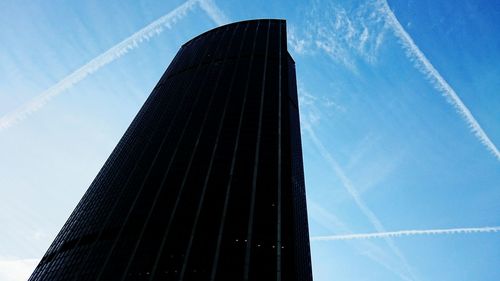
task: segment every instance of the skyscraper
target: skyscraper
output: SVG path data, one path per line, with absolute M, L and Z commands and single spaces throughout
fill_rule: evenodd
M 294 62 L 286 48 L 286 23 L 282 20 L 252 20 L 222 26 L 202 34 L 183 45 L 134 120 L 46 253 L 29 280 L 301 280 L 312 280 L 295 73 Z

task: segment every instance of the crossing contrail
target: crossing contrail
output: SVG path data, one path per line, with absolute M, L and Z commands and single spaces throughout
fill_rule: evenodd
M 374 242 L 370 240 L 363 240 L 359 241 L 346 241 L 349 243 L 362 254 L 364 255 L 389 271 L 393 273 L 403 280 L 408 281 L 413 281 L 404 270 L 400 268 L 397 261 L 378 245 Z M 338 217 L 312 200 L 308 200 L 308 213 L 311 219 L 326 229 L 336 232 L 353 233 L 351 229 Z
M 400 41 L 406 52 L 406 54 L 414 63 L 416 68 L 426 76 L 431 82 L 436 90 L 438 90 L 457 111 L 467 124 L 472 132 L 485 147 L 500 161 L 500 152 L 480 125 L 465 104 L 464 104 L 455 91 L 426 57 L 403 27 L 390 8 L 386 0 L 380 0 L 381 5 L 380 12 L 384 15 L 389 26 L 392 27 L 395 35 Z
M 326 241 L 343 240 L 366 239 L 376 238 L 399 237 L 405 236 L 424 235 L 451 234 L 461 234 L 484 233 L 491 233 L 500 232 L 500 226 L 495 226 L 493 227 L 487 227 L 465 228 L 434 229 L 422 230 L 406 230 L 386 232 L 367 233 L 355 234 L 338 235 L 322 236 L 317 236 L 311 237 L 310 241 Z
M 215 23 L 220 26 L 226 24 L 230 21 L 228 17 L 222 12 L 214 2 L 213 0 L 198 0 L 200 5 L 200 6 Z
M 358 191 L 347 176 L 342 168 L 332 156 L 317 136 L 311 124 L 306 121 L 301 122 L 302 127 L 308 134 L 314 145 L 319 151 L 322 156 L 327 162 L 340 180 L 343 186 L 352 198 L 363 214 L 365 215 L 376 230 L 381 233 L 385 233 L 386 231 L 382 223 L 372 210 L 369 208 L 361 197 Z M 383 238 L 393 252 L 400 260 L 409 275 L 410 275 L 412 280 L 417 280 L 416 276 L 403 254 L 395 244 L 390 236 Z
M 54 97 L 73 87 L 77 83 L 81 81 L 89 75 L 95 72 L 104 66 L 114 61 L 136 47 L 141 43 L 161 33 L 165 28 L 170 29 L 175 23 L 186 15 L 198 2 L 208 16 L 218 23 L 224 17 L 214 4 L 209 0 L 188 0 L 170 12 L 159 18 L 122 41 L 96 57 L 37 96 L 15 110 L 0 118 L 0 131 L 10 127 L 41 108 Z

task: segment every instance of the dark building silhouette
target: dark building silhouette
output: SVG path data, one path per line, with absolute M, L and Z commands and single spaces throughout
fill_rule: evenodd
M 202 34 L 183 45 L 134 120 L 46 253 L 29 280 L 295 280 L 306 281 L 312 279 L 295 72 L 294 63 L 286 48 L 286 23 L 282 20 L 252 20 L 225 25 Z

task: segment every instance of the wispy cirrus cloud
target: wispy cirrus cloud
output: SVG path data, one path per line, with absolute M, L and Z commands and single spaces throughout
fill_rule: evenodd
M 305 54 L 320 51 L 326 54 L 336 63 L 344 66 L 353 72 L 357 74 L 357 59 L 362 58 L 365 62 L 373 63 L 377 61 L 378 51 L 390 29 L 399 40 L 409 59 L 413 62 L 415 67 L 427 77 L 437 91 L 439 91 L 461 116 L 475 136 L 497 160 L 500 160 L 500 152 L 494 143 L 483 129 L 470 110 L 464 103 L 453 88 L 442 76 L 416 44 L 406 31 L 390 8 L 386 0 L 376 0 L 363 3 L 348 10 L 335 3 L 317 1 L 313 2 L 310 13 L 306 16 L 305 27 L 299 30 L 295 26 L 291 26 L 288 39 L 291 50 L 298 54 Z
M 390 8 L 386 0 L 378 0 L 377 10 L 379 14 L 383 16 L 385 21 L 392 29 L 395 35 L 400 41 L 401 45 L 405 49 L 407 57 L 414 63 L 415 67 L 427 77 L 437 91 L 439 91 L 461 116 L 477 139 L 500 161 L 500 153 L 496 146 L 486 133 L 482 128 L 469 109 L 463 102 L 455 91 L 434 66 L 416 44 L 410 35 L 406 31 Z
M 336 63 L 344 66 L 353 72 L 357 72 L 357 61 L 360 59 L 369 63 L 373 63 L 377 61 L 377 55 L 384 38 L 387 28 L 382 16 L 376 12 L 378 3 L 370 1 L 348 10 L 334 2 L 325 2 L 315 1 L 306 17 L 305 23 L 303 29 L 290 24 L 288 35 L 288 42 L 292 51 L 298 54 L 305 54 L 319 52 L 324 53 Z
M 287 34 L 288 47 L 296 53 L 299 54 L 303 54 L 308 50 L 310 43 L 310 38 L 299 37 L 298 33 L 296 29 L 293 25 L 289 25 L 288 27 Z
M 451 234 L 463 234 L 486 233 L 491 233 L 500 232 L 500 226 L 496 226 L 492 227 L 486 227 L 464 228 L 433 229 L 419 230 L 406 230 L 383 232 L 368 233 L 352 234 L 332 235 L 326 236 L 319 236 L 311 237 L 310 241 L 327 241 L 344 240 L 367 239 L 380 238 L 395 237 L 399 237 L 421 235 L 428 235 Z

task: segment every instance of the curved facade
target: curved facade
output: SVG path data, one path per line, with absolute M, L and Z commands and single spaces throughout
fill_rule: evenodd
M 229 24 L 202 34 L 183 45 L 109 158 L 51 245 L 29 280 L 302 280 L 312 280 L 295 73 L 294 63 L 286 48 L 286 25 L 284 20 L 255 20 Z

